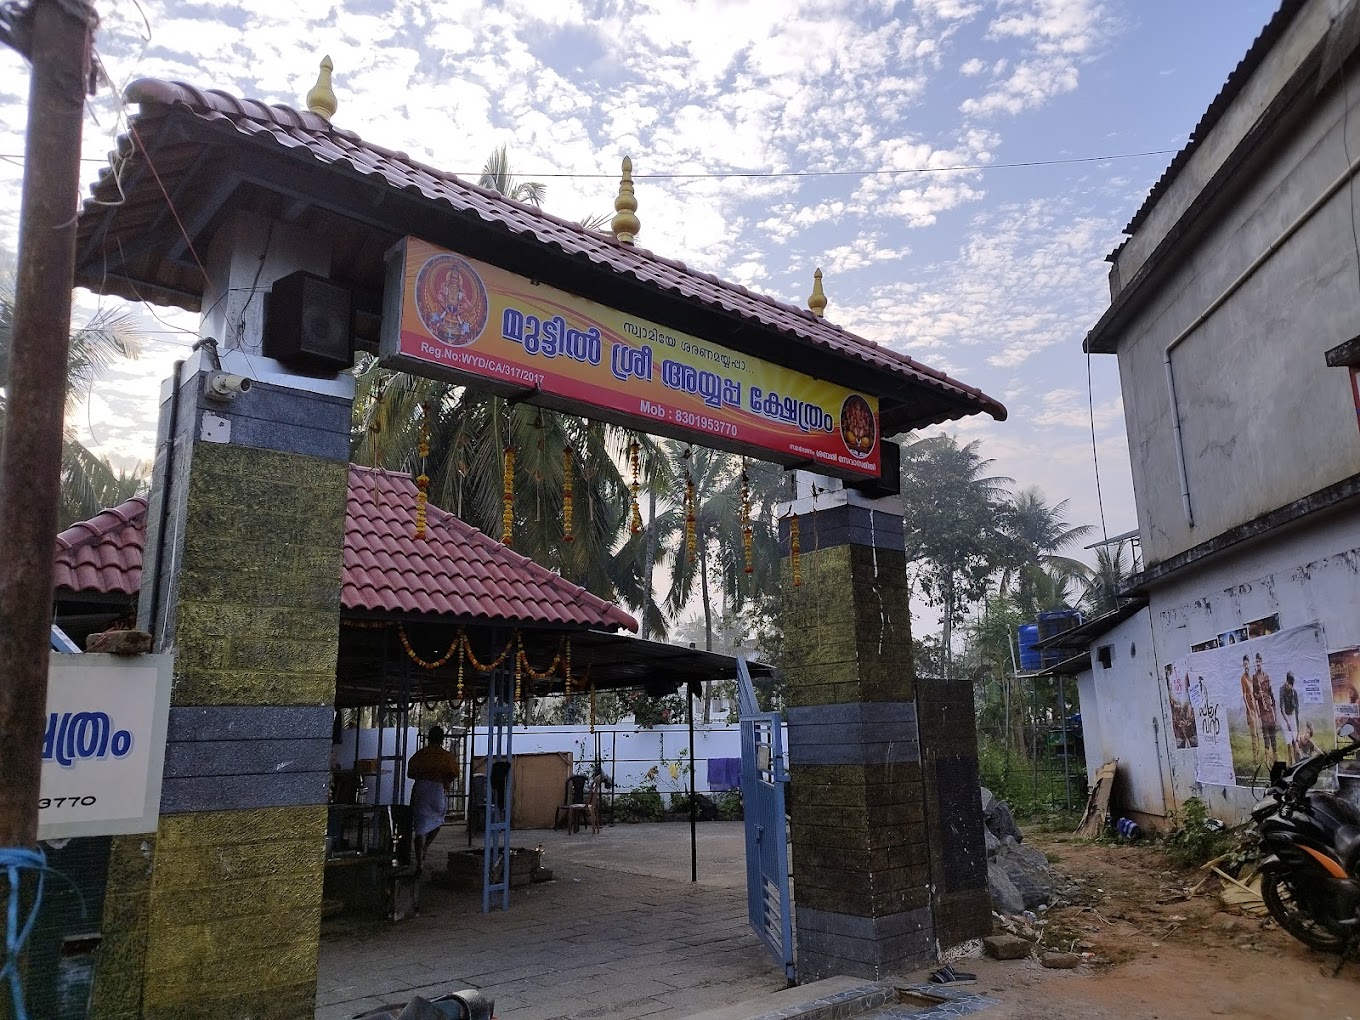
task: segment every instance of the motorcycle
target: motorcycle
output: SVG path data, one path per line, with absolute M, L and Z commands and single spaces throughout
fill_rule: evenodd
M 1360 749 L 1352 731 L 1341 734 L 1353 742 L 1288 766 L 1278 761 L 1271 768 L 1269 789 L 1251 814 L 1260 838 L 1261 895 L 1271 916 L 1290 935 L 1314 949 L 1341 953 L 1343 962 L 1353 943 L 1360 943 L 1360 809 L 1332 793 L 1312 790 L 1323 772 Z

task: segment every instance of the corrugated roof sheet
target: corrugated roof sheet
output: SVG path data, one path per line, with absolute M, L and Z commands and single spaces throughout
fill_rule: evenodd
M 128 86 L 124 98 L 142 109 L 132 120 L 132 129 L 159 110 L 182 108 L 204 121 L 235 129 L 242 135 L 310 156 L 320 163 L 347 169 L 397 190 L 413 192 L 515 234 L 527 235 L 564 253 L 633 277 L 651 287 L 757 322 L 824 351 L 929 387 L 957 403 L 956 417 L 981 411 L 1003 421 L 1007 413 L 1001 402 L 906 355 L 857 336 L 803 309 L 748 290 L 642 248 L 619 243 L 612 235 L 588 229 L 426 165 L 405 154 L 365 141 L 353 132 L 336 127 L 315 114 L 174 82 L 143 78 Z M 136 144 L 125 138 L 112 158 L 120 173 L 105 167 L 81 216 L 80 235 L 82 245 L 97 233 L 110 204 L 123 200 L 120 184 L 126 164 L 143 158 Z
M 427 509 L 427 538 L 414 539 L 415 482 L 406 474 L 350 465 L 344 549 L 342 604 L 346 610 L 561 626 L 638 630 L 637 622 L 630 615 L 431 504 Z M 56 588 L 64 594 L 136 595 L 140 588 L 147 506 L 145 498 L 138 497 L 65 530 L 57 539 Z
M 1122 232 L 1131 235 L 1141 226 L 1162 196 L 1167 190 L 1273 46 L 1281 37 L 1294 17 L 1305 6 L 1306 0 L 1283 0 L 1282 4 L 1254 41 L 1245 55 L 1231 73 L 1194 128 L 1185 146 L 1174 156 L 1166 170 L 1152 187 L 1143 203 Z

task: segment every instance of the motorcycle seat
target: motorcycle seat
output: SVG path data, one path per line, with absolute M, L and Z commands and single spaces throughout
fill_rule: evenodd
M 1350 825 L 1343 825 L 1337 829 L 1333 840 L 1339 858 L 1349 875 L 1357 875 L 1357 866 L 1360 862 L 1360 826 Z

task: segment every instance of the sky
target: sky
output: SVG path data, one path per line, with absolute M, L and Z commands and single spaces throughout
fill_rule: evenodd
M 611 211 L 621 156 L 634 159 L 641 246 L 794 304 L 805 305 L 816 266 L 824 269 L 829 320 L 980 387 L 1009 406 L 1007 422 L 975 417 L 947 426 L 993 461 L 990 471 L 1070 502 L 1070 521 L 1097 525 L 1112 536 L 1136 526 L 1117 365 L 1106 355 L 1087 361 L 1080 342 L 1109 303 L 1106 261 L 1129 219 L 1277 6 L 1276 0 L 478 0 L 198 0 L 101 0 L 97 51 L 111 81 L 87 105 L 84 178 L 92 181 L 130 113 L 116 97 L 138 76 L 178 80 L 301 108 L 324 53 L 335 61 L 336 126 L 474 180 L 492 149 L 506 144 L 517 177 L 547 183 L 546 209 L 573 220 Z M 197 316 L 135 306 L 150 339 L 143 358 L 115 370 L 93 388 L 70 421 L 85 443 L 122 466 L 151 461 L 158 384 L 196 336 Z M 28 75 L 21 57 L 0 49 L 0 249 L 16 248 Z M 119 303 L 79 291 L 76 318 Z M 1091 446 L 1094 425 L 1101 485 L 1098 493 Z

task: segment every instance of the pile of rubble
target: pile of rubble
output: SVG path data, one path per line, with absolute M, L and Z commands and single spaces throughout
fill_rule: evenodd
M 1039 850 L 1023 845 L 1023 837 L 1008 805 L 983 787 L 981 793 L 988 864 L 988 881 L 994 909 L 999 914 L 1017 916 L 1054 905 L 1062 896 L 1071 894 L 1071 884 L 1062 876 L 1052 870 L 1045 855 Z

